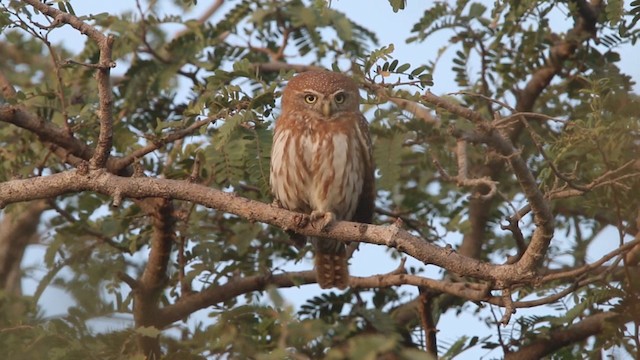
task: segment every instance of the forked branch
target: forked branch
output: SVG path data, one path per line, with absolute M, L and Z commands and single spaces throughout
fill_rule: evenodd
M 100 126 L 100 130 L 97 141 L 96 147 L 90 162 L 93 168 L 101 168 L 105 167 L 112 147 L 113 139 L 113 99 L 110 78 L 110 72 L 111 68 L 115 67 L 115 63 L 112 59 L 112 49 L 115 37 L 108 35 L 104 35 L 102 32 L 73 15 L 62 11 L 37 0 L 24 0 L 29 4 L 39 11 L 53 19 L 52 28 L 60 24 L 69 24 L 83 34 L 86 35 L 97 44 L 100 50 L 100 56 L 96 75 L 99 99 L 99 104 L 98 115 Z

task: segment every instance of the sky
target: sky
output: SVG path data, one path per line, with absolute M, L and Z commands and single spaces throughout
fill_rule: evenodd
M 332 0 L 331 7 L 347 14 L 356 22 L 376 32 L 381 45 L 395 44 L 394 56 L 399 62 L 424 63 L 435 58 L 439 49 L 447 42 L 447 36 L 437 37 L 431 42 L 407 45 L 404 40 L 410 33 L 410 29 L 420 18 L 426 5 L 416 1 L 409 1 L 406 10 L 394 14 L 386 0 Z M 461 335 L 485 337 L 496 333 L 495 326 L 489 328 L 479 323 L 474 305 L 468 305 L 459 317 L 451 311 L 443 316 L 438 325 L 438 341 L 442 344 L 451 344 Z M 363 244 L 352 260 L 351 273 L 357 276 L 364 276 L 388 272 L 397 267 L 398 262 L 390 260 L 388 253 L 382 247 Z M 105 1 L 101 0 L 72 0 L 76 14 L 95 14 L 103 12 L 113 13 L 135 8 L 135 2 L 131 0 Z M 67 295 L 53 287 L 44 293 L 40 303 L 49 317 L 64 314 L 71 301 Z M 433 74 L 434 85 L 430 90 L 438 95 L 457 91 L 454 76 L 445 66 L 440 66 L 437 73 Z M 635 79 L 636 83 L 640 83 L 640 66 L 634 63 L 640 54 L 639 47 L 626 46 L 621 51 L 621 68 Z M 588 252 L 588 260 L 595 260 L 615 247 L 617 235 L 614 231 L 604 231 Z M 301 288 L 286 289 L 281 291 L 282 296 L 294 306 L 300 306 L 304 300 L 323 292 L 316 286 L 306 286 Z M 68 27 L 58 32 L 53 38 L 54 43 L 58 41 L 73 49 L 81 49 L 86 38 Z M 41 261 L 45 248 L 37 245 L 29 248 L 23 263 L 24 268 L 41 268 Z M 473 348 L 455 359 L 499 358 L 502 354 L 501 350 L 490 351 L 485 349 Z M 556 14 L 552 27 L 560 29 L 565 29 L 572 25 L 572 19 Z M 99 322 L 102 329 L 116 328 L 129 325 L 126 320 L 117 321 Z M 520 309 L 517 316 L 547 313 L 548 309 Z M 237 1 L 230 1 L 212 18 L 214 22 L 222 18 L 227 9 Z M 35 291 L 37 281 L 25 280 L 24 285 L 26 294 Z M 439 269 L 430 266 L 424 275 L 435 278 L 441 278 Z M 311 262 L 286 267 L 292 270 L 308 270 L 311 266 Z M 450 63 L 454 51 L 448 51 L 441 60 L 443 65 Z M 193 316 L 194 321 L 208 317 L 206 309 Z M 448 241 L 455 245 L 462 237 L 458 234 L 452 234 Z M 213 0 L 199 0 L 199 9 L 207 7 Z M 407 265 L 423 266 L 422 264 L 409 260 Z M 502 314 L 499 309 L 494 308 L 499 319 Z M 416 292 L 412 288 L 403 287 L 403 290 Z M 44 275 L 41 271 L 36 271 L 36 277 Z M 640 92 L 640 86 L 636 84 L 636 92 Z M 176 30 L 181 29 L 180 25 L 175 25 Z M 482 311 L 490 311 L 489 306 Z

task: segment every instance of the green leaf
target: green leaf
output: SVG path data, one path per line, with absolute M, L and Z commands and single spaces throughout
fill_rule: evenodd
M 396 70 L 397 73 L 403 73 L 411 67 L 412 66 L 408 63 L 407 63 L 400 65 Z
M 487 7 L 480 3 L 475 3 L 474 1 L 469 8 L 469 17 L 474 18 L 478 18 L 482 17 L 484 13 L 487 9 Z
M 365 62 L 364 70 L 367 74 L 375 64 L 380 60 L 387 60 L 390 56 L 390 55 L 394 50 L 394 44 L 389 44 L 388 46 L 384 46 L 371 52 Z
M 65 4 L 65 5 L 67 9 L 70 14 L 76 16 L 75 10 L 73 8 L 70 1 L 66 1 Z
M 398 60 L 396 59 L 397 60 L 393 60 L 389 65 L 388 69 L 389 71 L 394 72 L 394 71 L 396 68 L 398 64 Z
M 620 0 L 610 0 L 606 2 L 605 12 L 607 16 L 607 18 L 613 27 L 614 26 L 617 25 L 621 20 L 624 13 L 624 2 Z
M 393 12 L 397 13 L 400 10 L 404 10 L 406 5 L 406 0 L 389 0 L 389 2 L 393 10 Z
M 376 142 L 374 148 L 374 155 L 375 161 L 380 171 L 382 176 L 379 180 L 378 186 L 382 189 L 389 190 L 393 190 L 400 178 L 401 170 L 401 161 L 402 147 L 404 136 L 398 132 L 392 132 L 389 137 L 379 137 Z
M 427 66 L 421 66 L 419 67 L 414 69 L 411 73 L 412 76 L 416 76 L 424 72 L 427 68 Z
M 213 142 L 218 150 L 223 148 L 229 141 L 236 130 L 238 130 L 239 126 L 246 121 L 247 112 L 239 112 L 226 118 L 223 124 L 218 130 L 214 137 Z

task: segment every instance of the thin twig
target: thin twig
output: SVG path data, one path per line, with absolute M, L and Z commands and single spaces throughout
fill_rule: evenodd
M 110 63 L 106 65 L 101 64 L 85 63 L 76 61 L 72 59 L 68 59 L 62 64 L 65 65 L 76 65 L 98 70 L 102 69 L 111 68 L 115 68 L 116 65 L 115 62 Z
M 124 169 L 138 159 L 162 147 L 167 144 L 174 142 L 191 134 L 203 126 L 205 126 L 219 119 L 226 114 L 226 109 L 220 113 L 197 121 L 187 127 L 168 134 L 162 138 L 158 139 L 143 147 L 132 151 L 125 157 L 115 160 L 115 163 L 113 167 L 114 172 Z
M 540 280 L 541 283 L 547 283 L 553 281 L 569 279 L 574 279 L 588 272 L 596 269 L 608 261 L 619 255 L 631 250 L 637 245 L 640 245 L 640 238 L 635 239 L 635 240 L 628 242 L 605 255 L 595 262 L 582 266 L 578 268 L 560 272 L 555 272 L 552 274 L 544 275 Z
M 484 186 L 490 190 L 483 194 L 478 192 L 472 196 L 474 196 L 484 200 L 487 200 L 493 197 L 497 192 L 497 182 L 487 177 L 468 179 L 468 171 L 466 145 L 466 141 L 462 139 L 458 139 L 456 149 L 456 154 L 458 165 L 458 176 L 453 176 L 449 175 L 440 163 L 434 156 L 432 159 L 433 163 L 443 179 L 444 180 L 450 182 L 454 182 L 461 187 L 472 187 L 477 189 Z
M 208 7 L 196 21 L 199 24 L 203 24 L 207 22 L 221 7 L 224 4 L 225 0 L 217 0 Z M 176 39 L 184 35 L 190 31 L 188 27 L 175 34 L 174 38 Z M 227 34 L 229 32 L 224 32 Z
M 60 215 L 70 223 L 74 224 L 79 227 L 82 231 L 91 236 L 97 238 L 101 242 L 108 245 L 113 248 L 121 252 L 130 253 L 130 249 L 119 244 L 113 241 L 110 237 L 106 236 L 101 232 L 93 229 L 89 227 L 86 223 L 81 221 L 77 219 L 71 214 L 67 211 L 60 207 L 56 202 L 49 198 L 46 203 Z

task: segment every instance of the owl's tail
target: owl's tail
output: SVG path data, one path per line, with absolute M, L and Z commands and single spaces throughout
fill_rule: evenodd
M 321 288 L 326 289 L 334 287 L 341 289 L 345 289 L 349 284 L 349 280 L 348 259 L 344 243 L 334 240 L 322 238 L 313 238 L 312 242 L 316 251 L 315 258 L 316 278 L 318 283 Z

